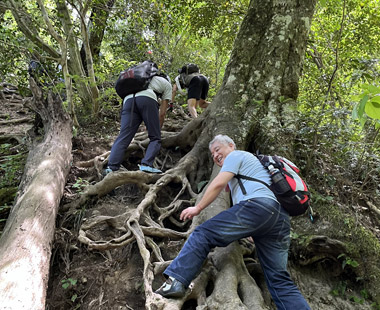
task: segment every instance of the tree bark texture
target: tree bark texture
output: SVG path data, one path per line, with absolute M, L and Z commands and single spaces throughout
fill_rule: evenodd
M 44 124 L 44 139 L 30 151 L 16 200 L 11 212 L 0 240 L 0 291 L 1 309 L 8 310 L 31 309 L 41 310 L 45 309 L 45 299 L 48 280 L 52 242 L 54 238 L 55 222 L 60 200 L 62 196 L 68 173 L 70 169 L 71 155 L 71 122 L 58 98 L 53 98 L 51 93 L 45 98 L 32 79 L 31 86 L 35 99 L 28 101 L 32 108 L 40 114 Z
M 243 256 L 251 254 L 254 246 L 246 248 L 243 243 L 235 242 L 224 248 L 216 248 L 208 256 L 209 261 L 203 269 L 203 276 L 199 277 L 194 285 L 195 292 L 201 287 L 205 292 L 207 287 L 213 287 L 212 293 L 206 299 L 204 303 L 211 309 L 237 309 L 235 310 L 254 309 L 258 310 L 267 309 L 265 305 L 261 290 L 254 279 L 250 276 L 245 265 Z M 223 191 L 214 202 L 209 205 L 202 213 L 193 220 L 191 230 L 203 222 L 230 207 L 230 194 Z M 214 169 L 210 179 L 212 180 L 221 169 L 214 164 Z M 199 196 L 198 200 L 202 199 Z M 198 304 L 203 304 L 199 301 Z
M 297 129 L 296 104 L 298 93 L 298 83 L 301 73 L 303 58 L 305 53 L 307 40 L 316 0 L 299 1 L 257 0 L 250 3 L 247 14 L 241 25 L 240 30 L 236 38 L 233 51 L 227 68 L 221 88 L 211 106 L 211 118 L 215 120 L 213 133 L 228 133 L 234 139 L 238 146 L 245 148 L 249 146 L 267 151 L 275 151 L 283 154 L 292 153 L 292 143 Z
M 88 28 L 89 30 L 89 43 L 91 54 L 93 58 L 94 63 L 97 63 L 99 59 L 100 48 L 102 43 L 107 23 L 107 19 L 109 18 L 111 10 L 114 6 L 115 0 L 102 0 L 100 3 L 92 7 L 90 19 Z M 87 70 L 86 54 L 84 45 L 83 44 L 80 52 L 84 68 Z

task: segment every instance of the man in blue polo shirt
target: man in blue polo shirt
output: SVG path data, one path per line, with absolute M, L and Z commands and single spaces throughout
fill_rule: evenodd
M 210 142 L 209 146 L 214 162 L 222 168 L 219 173 L 210 184 L 200 202 L 196 205 L 183 210 L 180 216 L 181 220 L 191 219 L 199 213 L 216 199 L 220 192 L 228 186 L 231 192 L 233 203 L 232 207 L 218 214 L 197 227 L 189 237 L 179 254 L 167 268 L 164 273 L 169 279 L 155 292 L 165 297 L 181 297 L 185 295 L 186 289 L 199 271 L 210 250 L 215 247 L 224 247 L 234 241 L 247 237 L 253 237 L 257 253 L 269 291 L 278 309 L 285 310 L 309 310 L 310 307 L 292 280 L 287 270 L 288 251 L 290 243 L 290 220 L 287 211 L 281 207 L 272 191 L 263 184 L 242 179 L 247 195 L 243 194 L 237 180 L 234 176 L 238 174 L 246 175 L 261 180 L 269 185 L 271 181 L 269 174 L 256 157 L 248 152 L 236 150 L 234 141 L 226 135 L 218 135 Z

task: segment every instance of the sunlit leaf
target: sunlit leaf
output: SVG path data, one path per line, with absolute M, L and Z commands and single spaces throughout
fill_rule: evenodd
M 380 88 L 373 85 L 368 85 L 368 89 L 370 93 L 375 94 L 380 93 Z
M 352 114 L 352 119 L 356 120 L 359 119 L 358 112 L 358 105 L 356 105 L 353 107 Z
M 368 116 L 374 119 L 380 119 L 380 103 L 372 100 L 368 102 L 367 103 L 365 107 L 365 111 Z
M 380 104 L 380 95 L 376 96 L 372 98 L 371 97 L 371 102 L 375 102 Z
M 365 95 L 360 101 L 359 107 L 358 110 L 358 115 L 360 119 L 363 115 L 366 104 L 369 98 L 368 95 Z

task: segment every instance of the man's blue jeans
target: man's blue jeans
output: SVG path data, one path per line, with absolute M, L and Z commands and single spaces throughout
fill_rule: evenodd
M 256 249 L 269 291 L 278 309 L 285 310 L 305 310 L 310 308 L 306 301 L 292 280 L 287 270 L 288 251 L 290 243 L 290 221 L 288 213 L 274 200 L 266 198 L 257 198 L 240 202 L 203 223 L 195 229 L 186 242 L 179 254 L 167 268 L 164 273 L 177 279 L 187 287 L 199 271 L 210 250 L 215 247 L 224 247 L 234 241 L 250 236 L 254 238 Z

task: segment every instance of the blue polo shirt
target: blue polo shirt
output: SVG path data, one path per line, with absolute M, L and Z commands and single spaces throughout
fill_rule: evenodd
M 236 175 L 239 174 L 258 179 L 270 185 L 271 181 L 270 176 L 268 172 L 254 155 L 245 151 L 234 150 L 225 159 L 222 167 L 220 171 L 223 172 L 230 172 Z M 269 198 L 277 201 L 275 196 L 271 190 L 263 184 L 253 181 L 242 179 L 241 180 L 248 194 L 244 195 L 240 187 L 236 178 L 232 178 L 228 183 L 231 193 L 232 199 L 234 204 L 238 203 L 242 201 L 254 198 Z

